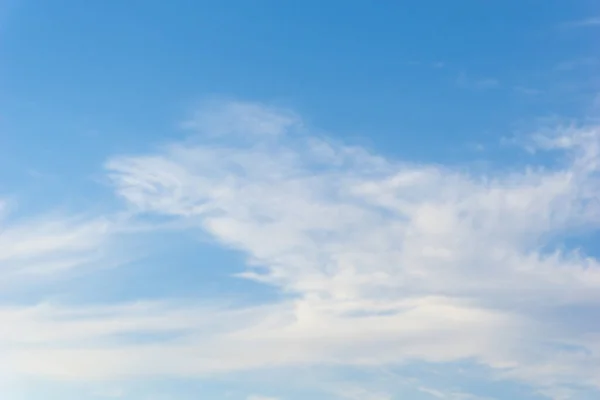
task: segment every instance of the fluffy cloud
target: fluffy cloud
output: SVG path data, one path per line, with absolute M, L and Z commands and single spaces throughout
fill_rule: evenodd
M 244 146 L 229 145 L 227 140 L 190 145 L 173 144 L 155 155 L 120 157 L 107 163 L 121 196 L 140 211 L 192 219 L 222 244 L 246 253 L 251 267 L 243 276 L 273 285 L 295 296 L 292 322 L 285 322 L 276 328 L 260 326 L 241 331 L 240 340 L 281 339 L 323 343 L 315 348 L 321 361 L 378 364 L 416 358 L 438 361 L 471 358 L 496 367 L 513 368 L 548 383 L 558 375 L 585 375 L 584 381 L 592 383 L 597 369 L 580 368 L 581 363 L 593 365 L 599 355 L 586 337 L 597 332 L 580 331 L 578 326 L 561 327 L 559 312 L 571 308 L 597 308 L 600 297 L 600 268 L 597 261 L 576 251 L 566 251 L 551 245 L 573 232 L 594 231 L 600 222 L 600 192 L 598 188 L 599 132 L 596 127 L 567 128 L 532 138 L 536 150 L 562 150 L 562 165 L 552 168 L 532 167 L 519 171 L 479 175 L 433 165 L 409 165 L 311 135 L 299 125 L 287 127 L 292 136 L 260 139 Z M 587 345 L 588 353 L 568 354 L 549 343 L 566 341 Z M 267 107 L 256 114 L 269 121 L 278 119 Z M 236 114 L 225 108 L 228 120 L 236 120 Z M 561 367 L 550 367 L 560 357 Z
M 128 155 L 111 158 L 106 166 L 118 194 L 138 216 L 165 215 L 211 235 L 218 244 L 247 255 L 248 269 L 241 276 L 275 287 L 282 295 L 276 303 L 245 307 L 151 304 L 77 309 L 52 306 L 1 310 L 0 319 L 14 321 L 0 331 L 0 338 L 16 371 L 65 379 L 116 379 L 129 376 L 160 375 L 190 376 L 276 366 L 323 365 L 381 366 L 420 360 L 434 362 L 469 360 L 493 368 L 499 376 L 526 381 L 545 391 L 555 391 L 572 384 L 600 388 L 600 327 L 589 319 L 600 310 L 600 264 L 580 251 L 558 246 L 566 238 L 595 231 L 600 223 L 600 130 L 596 126 L 563 129 L 532 137 L 531 149 L 559 153 L 553 167 L 537 167 L 475 175 L 463 170 L 435 165 L 417 165 L 384 158 L 361 148 L 347 146 L 312 133 L 295 114 L 256 104 L 224 103 L 202 107 L 188 126 L 198 131 L 190 141 L 170 144 L 154 154 Z M 123 334 L 156 334 L 149 344 L 123 340 Z

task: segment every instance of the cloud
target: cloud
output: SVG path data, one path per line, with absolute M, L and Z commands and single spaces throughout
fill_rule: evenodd
M 125 391 L 121 389 L 117 388 L 102 388 L 104 389 L 97 390 L 93 392 L 93 395 L 98 397 L 116 399 L 125 397 Z
M 402 65 L 411 66 L 420 66 L 429 67 L 435 69 L 441 69 L 446 67 L 448 63 L 441 61 L 432 61 L 434 62 L 428 61 L 429 62 L 422 61 L 418 61 L 412 60 L 414 61 L 407 61 L 402 63 Z
M 186 129 L 194 129 L 198 134 L 213 136 L 233 135 L 244 137 L 259 135 L 264 137 L 277 136 L 287 132 L 290 128 L 297 127 L 301 120 L 296 114 L 286 109 L 266 105 L 235 101 L 217 100 L 205 101 L 183 125 Z
M 2 221 L 5 217 L 8 211 L 8 201 L 1 198 L 0 199 L 0 221 Z
M 571 21 L 564 24 L 565 27 L 574 28 L 588 28 L 600 26 L 600 17 L 590 17 L 592 18 L 587 18 L 575 21 Z
M 575 384 L 600 389 L 600 328 L 589 319 L 600 309 L 600 263 L 580 250 L 556 244 L 573 235 L 596 231 L 600 224 L 600 128 L 591 126 L 561 128 L 532 136 L 530 147 L 558 156 L 552 166 L 496 171 L 484 175 L 433 164 L 409 164 L 317 135 L 293 113 L 258 104 L 234 102 L 200 108 L 191 127 L 199 130 L 198 136 L 181 143 L 172 143 L 152 154 L 114 156 L 105 165 L 117 193 L 137 216 L 158 215 L 171 218 L 210 235 L 218 245 L 245 254 L 248 269 L 239 276 L 277 288 L 281 298 L 266 304 L 241 306 L 212 299 L 206 304 L 167 301 L 98 307 L 47 304 L 0 309 L 0 351 L 16 373 L 68 380 L 115 380 L 146 376 L 194 377 L 264 368 L 291 368 L 309 365 L 378 367 L 422 361 L 438 363 L 466 360 L 491 368 L 497 377 L 523 381 L 547 392 Z M 140 334 L 148 340 L 135 342 Z
M 102 250 L 115 228 L 114 221 L 104 217 L 91 218 L 62 215 L 46 215 L 25 219 L 12 219 L 9 212 L 0 221 L 0 268 L 3 280 L 9 280 L 35 276 L 48 276 L 63 272 L 82 265 L 88 265 L 102 256 Z
M 342 399 L 353 400 L 391 400 L 392 396 L 386 393 L 369 391 L 359 387 L 348 385 L 340 385 L 339 387 L 332 391 L 334 395 Z
M 550 248 L 552 241 L 576 231 L 597 229 L 600 218 L 598 179 L 598 127 L 580 127 L 537 136 L 535 144 L 541 150 L 562 149 L 566 158 L 561 168 L 534 168 L 482 177 L 434 165 L 409 165 L 314 136 L 285 138 L 275 142 L 258 142 L 243 148 L 211 143 L 192 147 L 173 144 L 157 155 L 113 158 L 107 165 L 121 197 L 141 211 L 195 219 L 199 227 L 225 246 L 247 253 L 250 269 L 241 276 L 269 284 L 297 297 L 292 309 L 296 322 L 269 332 L 262 327 L 245 330 L 239 339 L 313 341 L 320 361 L 367 364 L 390 363 L 413 358 L 437 361 L 471 358 L 494 367 L 518 370 L 531 367 L 530 380 L 552 381 L 543 365 L 563 351 L 538 342 L 585 341 L 583 332 L 565 332 L 553 311 L 566 307 L 599 307 L 600 270 L 597 260 L 576 252 Z M 591 355 L 569 355 L 571 374 L 588 376 L 582 380 L 591 384 L 597 369 L 584 371 L 576 365 L 597 362 L 598 353 L 588 347 Z M 350 348 L 336 349 L 336 337 L 354 344 Z M 308 362 L 310 351 L 302 351 L 302 362 Z
M 494 78 L 473 78 L 468 76 L 464 73 L 461 73 L 457 79 L 457 84 L 461 87 L 477 90 L 485 90 L 494 89 L 500 86 L 500 82 Z
M 273 397 L 264 396 L 260 395 L 252 395 L 248 397 L 247 400 L 279 400 L 279 398 Z
M 560 62 L 553 68 L 557 71 L 565 72 L 566 71 L 571 71 L 587 67 L 596 67 L 600 61 L 598 59 L 591 57 L 586 57 Z
M 420 392 L 425 393 L 431 396 L 432 398 L 448 400 L 494 400 L 488 397 L 483 397 L 471 394 L 458 391 L 452 391 L 448 392 L 439 390 L 434 388 L 421 386 L 418 389 Z

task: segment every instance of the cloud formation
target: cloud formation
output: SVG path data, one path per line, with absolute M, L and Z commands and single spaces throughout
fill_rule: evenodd
M 275 287 L 281 295 L 276 302 L 242 307 L 222 304 L 216 299 L 206 305 L 172 303 L 167 298 L 151 303 L 94 308 L 45 305 L 2 309 L 0 344 L 16 372 L 70 380 L 111 380 L 153 375 L 194 376 L 262 368 L 313 365 L 376 367 L 422 361 L 440 363 L 466 360 L 492 368 L 497 376 L 527 382 L 539 390 L 554 393 L 572 385 L 600 389 L 600 326 L 589 318 L 600 310 L 600 265 L 598 260 L 564 242 L 596 231 L 600 224 L 600 128 L 593 126 L 558 128 L 553 132 L 533 135 L 528 146 L 553 161 L 539 166 L 475 174 L 462 169 L 390 160 L 360 147 L 347 146 L 315 133 L 294 113 L 254 103 L 224 102 L 203 105 L 187 126 L 196 131 L 188 141 L 170 144 L 152 154 L 114 156 L 105 165 L 117 193 L 138 218 L 161 214 L 210 235 L 221 246 L 245 254 L 248 269 L 239 276 Z M 94 224 L 73 231 L 79 239 L 58 235 L 53 243 L 69 242 L 76 250 L 95 245 L 84 234 L 101 228 Z M 30 243 L 14 232 L 8 236 L 12 253 Z M 153 339 L 140 344 L 125 337 L 137 334 L 153 335 Z M 51 251 L 54 247 L 36 240 L 29 248 Z
M 48 277 L 80 266 L 92 264 L 103 257 L 103 249 L 107 243 L 111 233 L 115 233 L 115 222 L 106 217 L 84 217 L 64 215 L 47 215 L 26 219 L 12 219 L 7 206 L 3 217 L 2 205 L 0 202 L 0 269 L 3 281 L 8 282 L 35 277 Z

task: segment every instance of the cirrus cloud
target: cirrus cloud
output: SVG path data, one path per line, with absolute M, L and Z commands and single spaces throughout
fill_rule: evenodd
M 0 331 L 0 346 L 16 372 L 69 380 L 111 380 L 145 376 L 195 376 L 263 368 L 311 365 L 378 367 L 422 361 L 438 363 L 468 360 L 491 368 L 498 377 L 523 381 L 548 394 L 576 385 L 600 391 L 600 327 L 589 318 L 600 310 L 600 263 L 582 250 L 563 245 L 566 238 L 596 231 L 600 225 L 600 128 L 592 126 L 562 128 L 532 137 L 532 149 L 559 154 L 552 166 L 538 166 L 479 174 L 440 165 L 412 164 L 386 158 L 359 147 L 347 146 L 313 132 L 296 114 L 253 103 L 214 104 L 197 111 L 192 128 L 200 129 L 200 135 L 183 143 L 173 143 L 152 154 L 122 155 L 110 158 L 105 166 L 118 194 L 137 218 L 155 214 L 186 222 L 186 226 L 210 235 L 217 245 L 246 255 L 248 269 L 238 276 L 277 288 L 280 298 L 270 303 L 246 306 L 226 305 L 214 298 L 209 305 L 171 303 L 165 298 L 154 303 L 97 308 L 50 305 L 0 309 L 0 320 L 12 322 Z M 151 339 L 142 343 L 126 339 L 127 335 L 150 335 Z

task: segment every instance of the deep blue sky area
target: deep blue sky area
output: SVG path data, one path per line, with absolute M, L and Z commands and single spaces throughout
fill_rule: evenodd
M 451 2 L 433 1 L 389 2 L 323 1 L 189 1 L 15 2 L 3 32 L 2 99 L 13 117 L 34 113 L 38 116 L 19 128 L 25 135 L 43 143 L 45 151 L 52 151 L 53 136 L 68 135 L 79 144 L 101 151 L 108 141 L 101 139 L 108 134 L 124 149 L 130 148 L 134 137 L 160 137 L 199 96 L 216 95 L 276 101 L 299 109 L 321 128 L 354 136 L 368 136 L 374 147 L 401 151 L 407 156 L 426 156 L 427 150 L 413 138 L 422 138 L 454 146 L 437 146 L 440 157 L 451 157 L 449 148 L 470 141 L 493 141 L 534 117 L 557 114 L 579 116 L 592 95 L 595 86 L 579 81 L 582 76 L 554 70 L 562 63 L 588 58 L 598 49 L 594 35 L 566 30 L 563 23 L 581 19 L 595 11 L 593 1 Z M 532 99 L 521 91 L 543 90 L 545 95 Z M 562 91 L 578 91 L 567 99 Z M 11 117 L 3 117 L 10 126 Z

